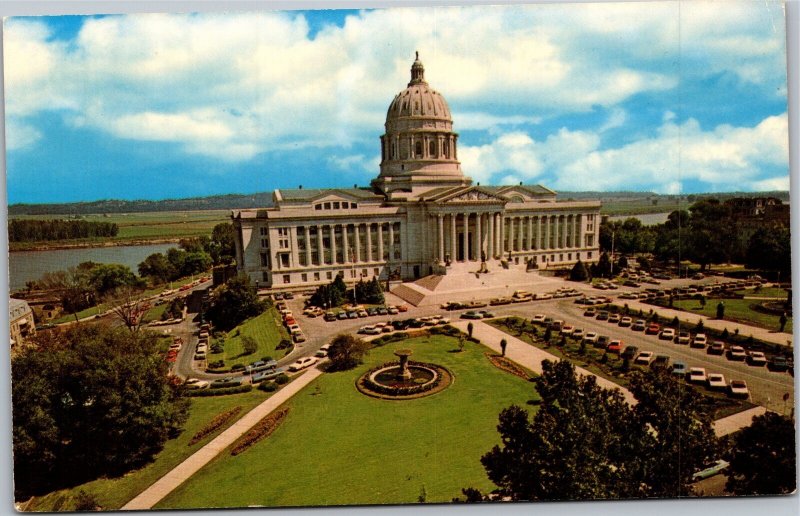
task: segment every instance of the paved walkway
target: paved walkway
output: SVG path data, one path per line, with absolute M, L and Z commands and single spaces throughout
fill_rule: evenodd
M 308 370 L 249 412 L 223 432 L 122 507 L 122 510 L 143 510 L 150 509 L 172 491 L 203 467 L 266 416 L 285 402 L 323 373 L 320 369 L 314 368 Z
M 503 339 L 507 340 L 506 357 L 538 374 L 542 373 L 541 362 L 546 359 L 555 361 L 559 358 L 481 321 L 473 321 L 473 337 L 478 338 L 480 342 L 500 354 L 501 350 L 499 343 Z M 719 436 L 727 435 L 751 424 L 753 417 L 766 413 L 766 407 L 758 406 L 753 408 L 713 422 L 714 432 Z M 585 369 L 576 366 L 576 370 L 579 374 L 596 376 L 598 386 L 613 389 L 619 389 L 628 403 L 634 405 L 636 401 L 632 393 L 626 389 Z M 466 333 L 469 322 L 461 320 L 451 324 Z
M 542 373 L 542 361 L 546 359 L 557 361 L 557 357 L 537 347 L 531 345 L 492 326 L 479 321 L 473 321 L 473 336 L 481 341 L 484 345 L 499 353 L 501 352 L 500 341 L 505 338 L 507 342 L 506 357 L 538 374 Z M 583 368 L 576 366 L 576 370 L 580 375 L 595 376 L 600 387 L 612 389 L 619 389 L 628 403 L 635 404 L 636 400 L 631 392 L 624 388 Z M 451 324 L 466 333 L 469 322 L 461 320 Z
M 756 416 L 763 415 L 768 410 L 762 406 L 758 406 L 751 409 L 714 421 L 713 425 L 715 433 L 719 437 L 730 434 L 744 427 L 748 426 L 752 423 L 752 419 Z
M 622 305 L 627 304 L 633 310 L 642 309 L 646 314 L 652 309 L 663 319 L 671 320 L 677 316 L 679 320 L 694 324 L 701 318 L 705 327 L 721 331 L 727 328 L 732 335 L 735 329 L 739 329 L 739 334 L 745 336 L 752 336 L 763 341 L 790 347 L 794 336 L 789 333 L 784 333 L 726 320 L 720 320 L 699 314 L 642 303 L 636 300 L 615 300 L 614 304 Z

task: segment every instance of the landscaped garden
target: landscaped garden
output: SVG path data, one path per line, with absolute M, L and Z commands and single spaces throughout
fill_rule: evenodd
M 285 352 L 276 349 L 282 340 L 290 340 L 289 334 L 281 323 L 279 314 L 274 307 L 270 307 L 260 315 L 248 319 L 225 334 L 224 338 L 215 339 L 215 343 L 219 343 L 223 349 L 222 353 L 211 353 L 208 357 L 209 362 L 224 361 L 223 369 L 228 369 L 237 364 L 245 365 L 261 359 L 266 356 L 278 358 Z M 246 341 L 248 337 L 254 341 L 256 347 L 254 351 L 248 354 L 246 346 Z
M 780 315 L 761 312 L 753 309 L 752 305 L 757 305 L 759 301 L 751 299 L 724 299 L 708 298 L 704 305 L 697 299 L 673 300 L 673 308 L 713 318 L 716 317 L 716 308 L 719 301 L 723 301 L 725 306 L 724 319 L 767 329 L 778 332 L 780 325 Z M 787 334 L 792 334 L 792 318 L 788 316 L 788 321 L 784 329 Z
M 512 404 L 525 406 L 530 400 L 539 400 L 532 383 L 495 367 L 485 354 L 491 350 L 469 341 L 460 352 L 457 338 L 441 335 L 431 335 L 391 343 L 372 349 L 361 366 L 348 371 L 324 374 L 288 402 L 289 410 L 285 420 L 271 435 L 235 457 L 227 450 L 159 503 L 156 508 L 237 507 L 252 505 L 278 506 L 436 502 L 450 502 L 464 487 L 473 486 L 489 491 L 493 488 L 479 459 L 500 441 L 496 429 L 499 411 Z M 364 372 L 385 362 L 398 361 L 394 351 L 406 348 L 412 350 L 414 360 L 441 365 L 453 374 L 453 383 L 445 390 L 429 396 L 405 400 L 384 400 L 364 395 L 357 390 L 355 382 Z
M 229 396 L 215 397 L 193 398 L 191 402 L 190 414 L 182 432 L 179 436 L 166 442 L 163 449 L 150 464 L 117 478 L 105 478 L 92 481 L 70 489 L 62 489 L 34 499 L 24 510 L 31 511 L 67 511 L 75 509 L 76 498 L 82 490 L 94 497 L 103 510 L 117 510 L 196 451 L 254 407 L 270 396 L 258 389 L 247 393 Z M 189 447 L 189 443 L 195 435 L 209 425 L 215 417 L 238 406 L 242 409 L 212 432 L 205 435 L 198 441 Z

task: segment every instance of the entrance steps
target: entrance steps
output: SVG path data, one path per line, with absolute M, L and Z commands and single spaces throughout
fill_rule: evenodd
M 487 300 L 491 298 L 509 296 L 516 290 L 526 290 L 532 292 L 545 292 L 560 286 L 561 282 L 556 279 L 540 276 L 537 270 L 526 271 L 525 265 L 508 264 L 506 269 L 498 259 L 487 262 L 488 273 L 479 273 L 480 262 L 458 262 L 448 267 L 446 275 L 430 275 L 411 282 L 404 283 L 393 288 L 391 292 L 414 306 L 429 306 L 454 301 Z

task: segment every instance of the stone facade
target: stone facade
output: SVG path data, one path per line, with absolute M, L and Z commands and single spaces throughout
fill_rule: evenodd
M 472 185 L 472 180 L 463 174 L 457 156 L 457 138 L 447 103 L 441 95 L 430 88 L 424 78 L 424 67 L 417 57 L 411 69 L 411 82 L 390 104 L 381 143 L 380 175 L 366 188 L 275 190 L 272 208 L 233 211 L 232 218 L 236 233 L 236 257 L 238 272 L 246 274 L 261 287 L 283 289 L 310 287 L 329 282 L 339 273 L 348 282 L 375 277 L 384 280 L 412 280 L 431 274 L 446 274 L 460 263 L 504 261 L 515 264 L 526 263 L 535 268 L 570 267 L 579 259 L 588 263 L 599 260 L 599 201 L 557 201 L 555 192 L 539 185 L 489 186 Z
M 36 334 L 33 312 L 27 301 L 11 298 L 9 300 L 10 343 L 12 350 L 16 348 L 27 338 Z

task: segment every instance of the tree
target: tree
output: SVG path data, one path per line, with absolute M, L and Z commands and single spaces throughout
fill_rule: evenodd
M 720 320 L 724 319 L 725 310 L 725 306 L 723 301 L 721 301 L 717 304 L 716 311 L 716 318 Z
M 158 349 L 158 336 L 149 332 L 132 333 L 120 328 L 113 329 L 100 325 L 77 325 L 68 329 L 43 332 L 35 337 L 36 346 L 21 348 L 11 361 L 12 375 L 13 437 L 15 486 L 15 497 L 19 499 L 82 483 L 103 476 L 115 476 L 142 465 L 160 450 L 167 438 L 176 435 L 186 418 L 188 405 L 167 377 L 167 365 Z
M 235 254 L 235 238 L 236 234 L 232 223 L 226 222 L 215 225 L 212 230 L 211 241 L 214 245 L 211 249 L 211 256 L 215 263 L 230 263 L 234 260 Z
M 176 277 L 177 271 L 164 254 L 160 253 L 155 253 L 150 255 L 142 262 L 138 266 L 138 272 L 141 277 L 151 277 L 158 283 L 164 283 L 173 279 Z
M 604 252 L 600 256 L 598 263 L 597 263 L 594 275 L 600 277 L 607 278 L 611 276 L 611 262 L 608 253 Z
M 257 349 L 257 343 L 254 338 L 248 335 L 246 335 L 241 338 L 243 349 L 243 354 L 248 355 L 255 353 Z
M 331 341 L 328 353 L 328 357 L 330 361 L 329 371 L 341 371 L 351 369 L 361 363 L 363 358 L 368 352 L 371 347 L 369 343 L 357 337 L 347 334 L 340 334 Z
M 629 424 L 633 419 L 631 409 L 618 390 L 610 390 L 598 388 L 595 376 L 577 376 L 573 365 L 566 361 L 554 362 L 547 360 L 542 362 L 543 374 L 535 379 L 542 402 L 532 421 L 524 409 L 514 405 L 500 412 L 498 429 L 503 445 L 497 445 L 480 459 L 490 480 L 498 486 L 497 494 L 515 501 L 536 500 L 578 500 L 629 497 L 638 494 L 639 485 L 627 480 L 628 472 L 636 469 L 628 466 L 639 459 L 628 449 L 638 442 L 642 431 L 631 428 Z
M 504 356 L 505 356 L 507 344 L 507 340 L 506 339 L 502 339 L 500 343 L 501 351 L 501 355 Z
M 230 280 L 225 284 L 221 286 L 212 294 L 210 304 L 206 314 L 216 327 L 226 331 L 233 328 L 248 318 L 254 317 L 265 311 L 269 304 L 260 300 L 247 275 L 240 275 Z
M 793 419 L 773 412 L 767 412 L 762 415 L 754 417 L 751 425 L 736 434 L 731 452 L 726 490 L 735 495 L 771 495 L 792 493 L 796 488 L 796 468 L 795 427 Z
M 782 313 L 779 319 L 780 328 L 779 329 L 780 332 L 783 332 L 788 321 L 787 315 L 786 312 L 782 312 Z
M 129 267 L 121 264 L 98 264 L 92 268 L 89 274 L 90 283 L 98 296 L 102 296 L 113 291 L 121 286 L 140 287 L 144 286 L 143 281 L 134 274 Z
M 472 322 L 469 322 L 467 326 L 467 329 L 469 338 L 472 338 L 473 330 L 474 330 L 474 326 Z
M 135 332 L 140 329 L 145 310 L 143 300 L 141 299 L 142 289 L 125 285 L 116 288 L 104 297 L 104 302 L 111 306 L 111 312 L 130 332 Z
M 768 271 L 780 272 L 785 278 L 789 280 L 791 269 L 791 244 L 789 228 L 779 227 L 767 227 L 756 230 L 748 241 L 745 259 L 747 267 Z
M 197 252 L 190 252 L 186 254 L 183 260 L 183 264 L 180 270 L 182 276 L 188 276 L 202 273 L 208 270 L 212 264 L 212 260 L 208 253 L 202 251 Z
M 583 282 L 588 280 L 589 276 L 585 266 L 581 260 L 579 259 L 575 264 L 570 272 L 570 280 L 574 281 Z

